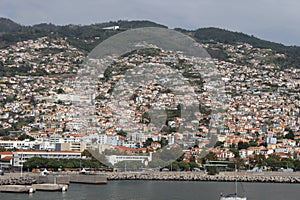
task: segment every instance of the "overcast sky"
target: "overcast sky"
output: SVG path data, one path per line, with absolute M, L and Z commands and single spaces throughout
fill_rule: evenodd
M 0 0 L 0 16 L 9 18 L 20 24 L 30 25 L 45 22 L 50 22 L 56 24 L 87 24 L 104 22 L 117 20 L 121 19 L 126 20 L 140 20 L 144 19 L 149 20 L 166 25 L 171 28 L 178 27 L 188 29 L 195 29 L 203 27 L 218 27 L 254 35 L 260 38 L 281 43 L 300 46 L 300 0 Z

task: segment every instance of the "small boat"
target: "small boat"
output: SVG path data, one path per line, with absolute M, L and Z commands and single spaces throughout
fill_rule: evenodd
M 241 197 L 237 196 L 236 192 L 235 194 L 230 194 L 223 196 L 220 197 L 220 200 L 247 200 L 247 198 L 245 197 Z
M 247 200 L 247 199 L 246 197 L 242 197 L 238 196 L 237 189 L 237 177 L 235 180 L 235 192 L 234 194 L 230 194 L 224 195 L 221 194 L 220 200 Z M 235 171 L 237 171 L 236 166 L 235 167 Z

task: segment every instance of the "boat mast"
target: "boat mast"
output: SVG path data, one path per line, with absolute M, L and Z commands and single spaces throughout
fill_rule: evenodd
M 238 194 L 237 193 L 237 166 L 235 163 L 235 174 L 236 172 L 235 179 L 235 196 L 236 198 Z

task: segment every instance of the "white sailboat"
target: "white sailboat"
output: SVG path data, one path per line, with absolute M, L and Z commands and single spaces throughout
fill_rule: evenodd
M 247 200 L 247 199 L 246 197 L 242 197 L 238 196 L 237 187 L 238 189 L 237 184 L 237 177 L 235 180 L 235 193 L 233 194 L 229 194 L 223 195 L 221 194 L 220 200 Z M 236 165 L 235 167 L 235 171 L 237 171 L 236 169 Z

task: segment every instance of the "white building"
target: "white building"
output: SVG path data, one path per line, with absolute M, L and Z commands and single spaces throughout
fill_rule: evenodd
M 119 155 L 114 155 L 106 156 L 106 158 L 110 164 L 114 165 L 119 162 L 124 161 L 140 161 L 146 166 L 149 164 L 147 163 L 152 161 L 152 153 L 151 151 L 149 156 L 135 156 Z
M 31 141 L 27 140 L 22 141 L 4 140 L 0 140 L 0 146 L 6 147 L 4 148 L 7 149 L 11 149 L 15 148 L 18 149 L 24 149 L 24 150 L 28 149 L 32 149 L 36 143 L 35 141 Z
M 12 165 L 12 153 L 10 152 L 0 152 L 0 169 L 3 168 L 10 168 Z
M 112 26 L 110 27 L 106 27 L 102 29 L 109 30 L 119 30 L 121 28 L 118 26 Z
M 13 166 L 17 167 L 21 167 L 25 161 L 26 162 L 29 159 L 35 157 L 49 158 L 56 159 L 72 159 L 70 158 L 78 159 L 82 159 L 81 154 L 80 152 L 66 151 L 17 151 L 12 153 L 13 157 Z

